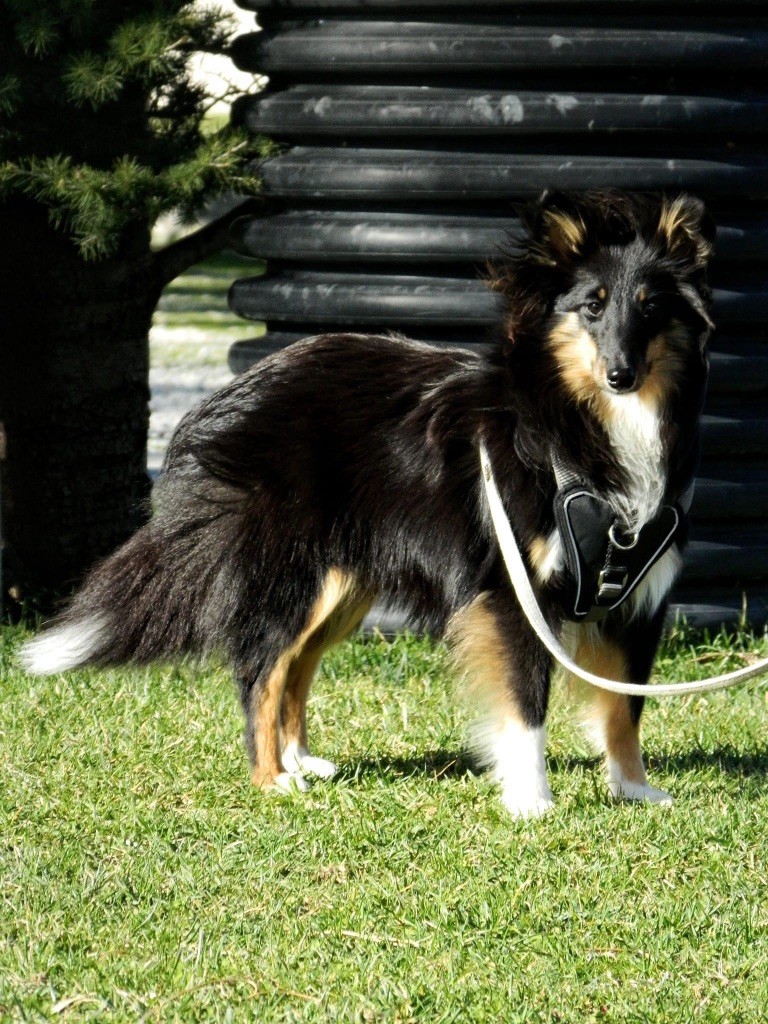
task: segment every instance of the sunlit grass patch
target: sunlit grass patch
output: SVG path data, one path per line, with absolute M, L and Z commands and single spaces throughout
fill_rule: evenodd
M 463 746 L 472 712 L 457 699 L 444 647 L 426 639 L 369 637 L 344 644 L 326 659 L 309 707 L 316 751 L 342 766 L 337 782 L 317 784 L 307 796 L 267 797 L 248 785 L 239 711 L 229 672 L 214 664 L 76 673 L 50 679 L 30 679 L 16 670 L 13 654 L 20 637 L 11 629 L 0 634 L 4 699 L 0 708 L 2 788 L 0 797 L 0 1019 L 317 1022 L 754 1021 L 765 1019 L 768 944 L 764 870 L 768 707 L 764 683 L 729 693 L 648 703 L 644 742 L 654 781 L 677 797 L 674 809 L 612 804 L 564 694 L 557 692 L 551 719 L 549 769 L 558 808 L 541 821 L 514 823 L 504 814 L 491 779 L 479 773 Z M 710 639 L 679 632 L 659 658 L 660 679 L 729 668 L 767 648 L 754 638 Z

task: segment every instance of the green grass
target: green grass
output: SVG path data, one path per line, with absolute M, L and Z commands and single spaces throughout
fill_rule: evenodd
M 264 270 L 264 262 L 237 256 L 233 253 L 223 253 L 192 268 L 169 284 L 163 293 L 153 317 L 153 329 L 150 336 L 152 368 L 182 369 L 226 366 L 228 349 L 233 342 L 261 336 L 265 329 L 264 323 L 244 320 L 229 310 L 227 298 L 229 287 L 238 278 L 259 276 Z
M 548 761 L 558 809 L 537 822 L 512 823 L 504 813 L 489 778 L 477 775 L 462 749 L 469 712 L 454 700 L 443 646 L 410 637 L 350 641 L 327 658 L 311 702 L 311 727 L 317 752 L 341 763 L 341 777 L 302 796 L 266 796 L 251 789 L 240 743 L 241 724 L 231 681 L 221 667 L 164 667 L 146 671 L 81 672 L 45 680 L 27 678 L 13 667 L 19 631 L 0 632 L 3 697 L 0 713 L 0 1019 L 80 1021 L 441 1022 L 756 1022 L 768 1019 L 768 890 L 765 879 L 768 692 L 760 683 L 723 695 L 652 703 L 646 713 L 645 746 L 654 783 L 676 794 L 675 808 L 612 805 L 562 694 L 553 709 Z M 702 645 L 680 630 L 658 661 L 663 679 L 710 674 L 766 651 L 765 641 L 723 640 Z

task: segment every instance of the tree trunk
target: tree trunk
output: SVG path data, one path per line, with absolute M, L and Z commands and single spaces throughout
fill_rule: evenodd
M 124 244 L 118 259 L 84 262 L 73 245 L 48 225 L 44 211 L 31 202 L 0 205 L 1 283 L 4 295 L 0 309 L 0 429 L 0 496 L 2 500 L 2 603 L 13 618 L 25 609 L 48 612 L 92 564 L 125 540 L 146 517 L 149 488 L 146 472 L 146 445 L 148 421 L 148 333 L 161 286 L 149 249 L 149 232 L 141 228 Z

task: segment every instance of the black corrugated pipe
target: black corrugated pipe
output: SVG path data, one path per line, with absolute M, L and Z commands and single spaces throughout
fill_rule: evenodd
M 268 259 L 266 276 L 235 282 L 230 303 L 239 315 L 268 324 L 264 337 L 234 345 L 229 362 L 235 372 L 301 336 L 328 329 L 401 330 L 413 337 L 449 344 L 480 344 L 494 313 L 494 297 L 478 280 L 477 270 L 516 229 L 515 204 L 549 187 L 690 190 L 706 198 L 719 224 L 714 272 L 716 334 L 712 344 L 711 386 L 704 419 L 704 457 L 694 506 L 695 532 L 676 602 L 691 621 L 709 625 L 739 621 L 745 590 L 753 624 L 768 620 L 768 74 L 768 14 L 762 0 L 734 0 L 726 10 L 705 0 L 626 0 L 620 5 L 602 0 L 239 0 L 257 14 L 262 30 L 240 37 L 232 50 L 240 67 L 271 79 L 266 91 L 242 101 L 235 115 L 253 131 L 274 137 L 284 148 L 262 165 L 264 188 L 272 203 L 268 216 L 238 223 L 233 239 L 243 253 Z

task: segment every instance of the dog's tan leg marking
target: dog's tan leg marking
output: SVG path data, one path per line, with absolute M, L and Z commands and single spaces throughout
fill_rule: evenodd
M 280 710 L 288 669 L 294 652 L 289 648 L 282 653 L 275 664 L 267 680 L 253 696 L 257 703 L 252 719 L 252 727 L 254 731 L 254 748 L 256 752 L 256 763 L 251 776 L 251 783 L 261 789 L 286 788 L 280 777 L 284 774 L 280 756 L 279 727 Z
M 647 779 L 640 746 L 639 725 L 631 719 L 630 698 L 585 685 L 579 689 L 590 701 L 585 723 L 591 739 L 605 754 L 609 790 L 614 798 L 660 803 L 672 803 L 672 798 L 667 794 L 650 786 Z M 608 679 L 625 681 L 629 679 L 627 661 L 622 651 L 615 644 L 593 635 L 583 640 L 577 648 L 575 660 L 583 668 Z
M 280 762 L 284 771 L 300 779 L 303 770 L 327 778 L 335 774 L 336 768 L 331 762 L 309 755 L 306 720 L 306 707 L 308 696 L 317 667 L 326 650 L 349 635 L 359 624 L 373 601 L 370 597 L 361 595 L 353 577 L 333 568 L 328 573 L 320 596 L 302 633 L 289 650 L 279 709 L 279 734 Z
M 479 702 L 485 714 L 484 720 L 475 732 L 474 745 L 480 758 L 490 765 L 502 787 L 502 801 L 509 812 L 516 818 L 535 817 L 543 814 L 553 806 L 552 795 L 547 781 L 544 754 L 546 735 L 545 727 L 531 727 L 523 721 L 512 687 L 514 667 L 486 595 L 482 595 L 452 618 L 448 633 L 454 659 L 466 680 L 470 694 Z
M 256 764 L 251 777 L 252 784 L 263 789 L 271 788 L 286 789 L 291 787 L 289 773 L 284 770 L 281 758 L 281 742 L 280 729 L 284 694 L 292 666 L 310 638 L 322 625 L 337 606 L 343 593 L 348 587 L 345 575 L 335 569 L 328 572 L 318 597 L 308 616 L 304 627 L 295 641 L 280 654 L 266 681 L 253 696 L 258 702 L 253 714 L 254 746 L 256 753 Z M 306 788 L 306 784 L 300 774 L 295 774 L 294 781 L 299 788 Z
M 641 753 L 638 726 L 632 722 L 628 697 L 590 687 L 591 705 L 589 724 L 596 740 L 607 756 L 613 758 L 625 777 L 632 782 L 643 784 L 647 781 Z M 575 659 L 580 666 L 606 678 L 616 680 L 627 680 L 628 674 L 626 659 L 620 649 L 606 641 L 599 640 L 580 643 Z
M 462 672 L 471 696 L 490 708 L 505 707 L 505 713 L 514 714 L 514 702 L 507 683 L 511 668 L 503 639 L 500 635 L 495 617 L 488 606 L 488 594 L 483 594 L 453 616 L 449 625 L 448 635 L 454 660 Z
M 300 747 L 306 748 L 308 743 L 307 737 L 306 710 L 307 699 L 315 673 L 325 649 L 319 645 L 313 647 L 309 642 L 296 657 L 290 667 L 284 692 L 282 707 L 282 733 L 284 749 L 293 743 Z
M 307 747 L 306 703 L 313 679 L 320 661 L 325 652 L 348 636 L 358 627 L 371 605 L 371 600 L 350 594 L 340 602 L 328 618 L 308 639 L 291 664 L 284 693 L 282 712 L 282 723 L 284 743 L 294 742 L 303 747 Z

